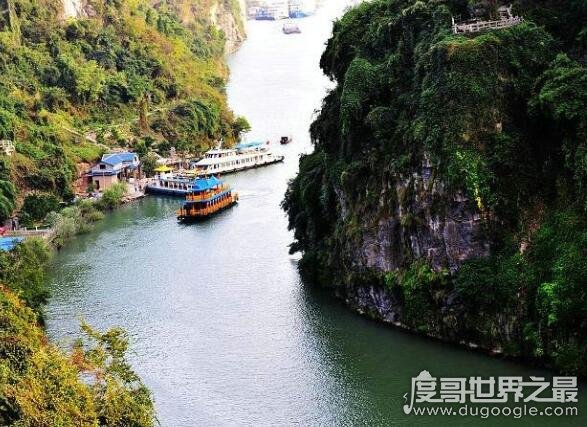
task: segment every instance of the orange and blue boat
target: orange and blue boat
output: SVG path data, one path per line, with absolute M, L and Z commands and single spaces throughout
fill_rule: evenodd
M 187 194 L 186 199 L 183 205 L 177 212 L 177 216 L 180 221 L 195 221 L 205 219 L 223 210 L 234 206 L 238 201 L 238 193 L 232 191 L 231 187 L 215 176 L 199 177 L 194 180 L 191 187 L 191 192 Z

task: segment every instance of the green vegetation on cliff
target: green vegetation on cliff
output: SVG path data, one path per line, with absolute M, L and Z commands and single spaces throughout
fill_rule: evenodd
M 221 139 L 230 144 L 238 135 L 238 124 L 226 104 L 225 89 L 227 70 L 224 60 L 224 34 L 210 23 L 210 2 L 196 0 L 151 2 L 144 0 L 122 1 L 87 1 L 84 15 L 78 19 L 62 19 L 61 2 L 49 1 L 12 0 L 0 4 L 1 11 L 12 5 L 14 13 L 0 13 L 0 138 L 14 141 L 17 153 L 0 168 L 0 183 L 7 168 L 22 197 L 30 190 L 53 193 L 67 201 L 72 197 L 77 163 L 93 161 L 110 146 L 129 146 L 138 150 L 148 142 L 152 149 L 159 149 L 166 155 L 171 146 L 184 151 L 204 150 Z M 0 184 L 0 219 L 5 218 L 13 206 L 11 189 Z
M 586 62 L 587 2 L 517 1 L 513 9 L 527 21 L 506 29 L 468 35 L 453 35 L 450 16 L 466 16 L 472 3 L 464 0 L 425 1 L 379 0 L 357 6 L 334 24 L 334 31 L 320 62 L 323 70 L 337 85 L 324 100 L 321 112 L 310 130 L 317 150 L 301 159 L 299 176 L 290 183 L 284 202 L 296 240 L 291 249 L 304 252 L 300 267 L 311 280 L 335 287 L 360 306 L 369 304 L 357 289 L 367 286 L 387 289 L 392 308 L 375 307 L 376 316 L 402 323 L 419 332 L 456 341 L 471 341 L 513 355 L 538 359 L 567 372 L 587 373 L 587 277 L 585 248 L 587 196 L 587 73 Z

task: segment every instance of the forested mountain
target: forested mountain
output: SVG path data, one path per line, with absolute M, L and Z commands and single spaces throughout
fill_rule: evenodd
M 101 152 L 113 146 L 127 146 L 141 153 L 154 148 L 166 155 L 171 146 L 184 151 L 204 150 L 221 138 L 230 144 L 238 133 L 239 126 L 226 104 L 225 85 L 228 71 L 224 61 L 225 33 L 213 25 L 211 8 L 220 2 L 233 22 L 241 22 L 237 3 L 223 0 L 130 1 L 110 0 L 82 0 L 64 10 L 64 2 L 49 0 L 3 0 L 0 6 L 0 70 L 0 139 L 13 141 L 18 153 L 9 160 L 2 159 L 0 179 L 13 181 L 22 196 L 31 190 L 55 193 L 66 201 L 72 197 L 72 183 L 77 173 L 76 164 L 95 160 Z M 3 196 L 14 201 L 14 192 L 1 186 L 0 220 L 11 210 Z
M 475 346 L 552 365 L 564 372 L 587 374 L 587 1 L 515 1 L 511 12 L 525 21 L 503 29 L 456 35 L 452 30 L 452 19 L 492 20 L 499 16 L 498 1 L 434 0 L 374 0 L 352 9 L 334 25 L 334 32 L 321 59 L 321 68 L 337 85 L 327 96 L 311 130 L 316 152 L 301 158 L 299 175 L 290 184 L 284 203 L 296 240 L 291 250 L 304 252 L 300 267 L 308 280 L 333 288 L 334 292 L 362 313 L 434 337 Z

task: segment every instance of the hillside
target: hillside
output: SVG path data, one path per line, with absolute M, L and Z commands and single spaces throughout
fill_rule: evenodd
M 72 182 L 76 174 L 76 163 L 94 161 L 108 147 L 129 147 L 142 153 L 154 148 L 166 155 L 172 145 L 181 151 L 205 150 L 222 138 L 228 145 L 238 137 L 239 125 L 226 103 L 225 87 L 228 71 L 224 61 L 226 37 L 212 22 L 212 8 L 222 3 L 221 11 L 230 15 L 226 19 L 242 26 L 237 3 L 194 0 L 160 1 L 137 0 L 120 2 L 88 1 L 63 3 L 51 1 L 7 0 L 2 7 L 7 13 L 0 14 L 0 139 L 13 141 L 18 153 L 3 163 L 1 174 L 9 176 L 19 189 L 20 197 L 31 190 L 55 193 L 66 201 L 72 197 Z
M 506 29 L 457 36 L 451 32 L 451 17 L 485 9 L 490 16 L 499 2 L 377 0 L 357 6 L 334 24 L 334 32 L 321 59 L 321 68 L 335 83 L 311 129 L 316 152 L 301 158 L 299 176 L 291 182 L 283 204 L 296 238 L 291 250 L 304 253 L 299 267 L 307 280 L 333 288 L 333 292 L 362 313 L 418 333 L 548 365 L 565 372 L 587 374 L 587 268 L 586 264 L 587 154 L 587 4 L 582 1 L 514 1 L 514 13 L 524 16 L 526 22 Z
M 0 0 L 0 146 L 16 148 L 14 153 L 0 152 L 0 225 L 19 209 L 26 195 L 32 211 L 42 210 L 41 221 L 49 210 L 60 210 L 60 203 L 73 200 L 75 178 L 106 149 L 125 148 L 144 154 L 152 150 L 167 156 L 171 147 L 184 152 L 202 152 L 222 139 L 227 145 L 235 142 L 246 121 L 234 117 L 226 102 L 225 87 L 228 71 L 224 59 L 225 50 L 237 46 L 244 36 L 238 3 L 228 0 L 127 1 L 73 0 Z M 83 336 L 69 352 L 50 344 L 42 328 L 43 306 L 48 296 L 45 274 L 52 251 L 43 240 L 28 239 L 9 252 L 0 250 L 0 425 L 39 426 L 151 426 L 156 424 L 152 395 L 126 361 L 127 333 L 117 328 L 102 333 L 82 324 Z M 55 233 L 52 243 L 58 246 L 103 216 L 88 199 L 52 214 Z M 100 202 L 110 202 L 106 194 Z

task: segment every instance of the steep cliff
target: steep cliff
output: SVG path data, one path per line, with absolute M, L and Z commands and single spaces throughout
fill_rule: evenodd
M 220 31 L 223 39 L 224 39 L 225 53 L 232 53 L 239 47 L 246 37 L 246 32 L 245 28 L 246 20 L 245 14 L 246 8 L 244 0 L 167 0 L 167 5 L 172 8 L 183 24 L 189 27 L 200 24 L 211 24 L 216 30 Z M 155 0 L 152 2 L 155 7 L 165 2 Z
M 451 34 L 451 16 L 467 15 L 470 4 L 465 1 L 420 1 L 380 0 L 359 5 L 337 22 L 320 63 L 325 73 L 338 84 L 325 99 L 321 111 L 311 129 L 316 151 L 300 160 L 300 174 L 290 184 L 284 203 L 296 239 L 291 250 L 304 252 L 299 266 L 306 279 L 333 288 L 335 293 L 361 312 L 423 334 L 555 365 L 560 371 L 587 372 L 587 275 L 585 242 L 587 238 L 586 209 L 587 71 L 583 65 L 585 27 L 573 26 L 574 37 L 548 26 L 532 2 L 516 2 L 516 13 L 527 14 L 527 22 L 506 29 L 464 36 Z M 543 1 L 555 13 L 586 23 L 587 7 L 582 1 L 568 2 L 564 9 L 554 1 Z M 547 25 L 548 31 L 530 20 Z
M 245 17 L 246 6 L 244 0 L 219 0 L 211 7 L 211 19 L 213 24 L 223 31 L 225 38 L 225 47 L 226 53 L 233 53 L 238 49 L 246 37 L 246 15 Z

